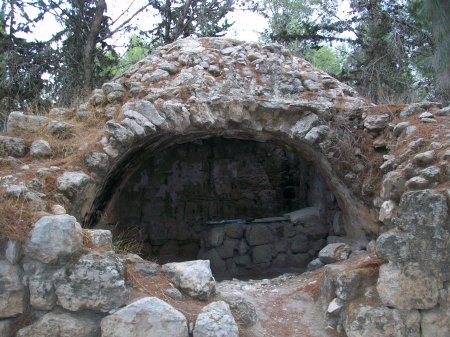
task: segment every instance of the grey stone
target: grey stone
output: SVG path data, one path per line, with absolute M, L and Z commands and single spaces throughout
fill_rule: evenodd
M 242 238 L 244 233 L 244 229 L 242 225 L 237 223 L 233 223 L 231 224 L 227 224 L 225 227 L 225 234 L 229 237 L 234 239 L 238 239 Z
M 30 155 L 35 158 L 47 158 L 51 157 L 52 153 L 52 150 L 49 143 L 45 140 L 34 140 L 32 144 L 30 150 Z
M 252 252 L 252 260 L 254 264 L 269 263 L 272 259 L 272 245 L 268 244 L 266 245 L 261 245 L 253 247 Z
M 267 225 L 257 224 L 259 225 L 254 225 L 247 228 L 245 236 L 247 241 L 250 246 L 262 245 L 265 244 L 272 243 L 274 239 L 272 233 Z
M 329 244 L 322 249 L 319 253 L 319 258 L 323 263 L 327 264 L 348 259 L 349 256 L 351 252 L 351 249 L 349 245 L 344 243 L 332 243 L 334 244 Z
M 220 68 L 216 65 L 210 65 L 208 68 L 209 73 L 214 76 L 216 77 L 220 75 L 221 73 L 221 72 Z
M 165 61 L 159 64 L 159 68 L 168 72 L 172 75 L 178 72 L 178 68 L 175 64 Z
M 420 166 L 424 166 L 428 165 L 432 163 L 436 156 L 435 152 L 434 150 L 430 150 L 422 153 L 420 153 L 414 156 L 413 161 L 413 163 L 418 165 Z
M 180 301 L 184 299 L 184 298 L 183 294 L 176 288 L 168 288 L 163 290 L 164 294 L 165 294 L 171 298 Z
M 446 304 L 443 303 L 439 306 L 435 308 L 427 310 L 421 310 L 421 332 L 423 337 L 427 336 L 440 337 L 446 337 L 450 336 L 450 323 L 449 316 L 450 312 L 449 307 L 450 301 L 449 303 L 448 299 Z
M 145 297 L 133 303 L 102 319 L 101 324 L 101 337 L 159 337 L 163 336 L 178 337 L 187 337 L 189 336 L 186 318 L 181 313 L 165 302 L 155 297 Z
M 74 125 L 59 121 L 53 120 L 48 123 L 47 128 L 48 132 L 55 137 L 61 139 L 65 139 L 73 137 L 74 127 L 75 129 Z
M 292 128 L 291 131 L 294 136 L 295 137 L 302 138 L 306 136 L 306 135 L 311 129 L 319 124 L 319 118 L 316 114 L 312 113 L 303 117 L 299 120 L 296 123 Z
M 430 186 L 430 181 L 422 177 L 418 176 L 417 177 L 413 177 L 408 180 L 405 184 L 406 188 L 410 190 L 414 190 L 425 189 Z
M 142 127 L 143 127 L 146 133 L 151 133 L 155 131 L 156 129 L 155 127 L 148 119 L 138 112 L 131 110 L 126 110 L 125 112 L 124 110 L 124 115 L 128 118 L 132 119 Z
M 310 247 L 308 238 L 303 234 L 299 234 L 297 235 L 291 239 L 291 252 L 294 253 L 305 253 L 309 251 Z
M 47 125 L 49 121 L 49 119 L 45 117 L 41 116 L 26 115 L 22 112 L 18 111 L 14 111 L 9 114 L 6 128 L 7 132 L 35 131 L 38 131 Z
M 224 228 L 222 227 L 217 226 L 212 228 L 208 230 L 204 238 L 204 247 L 207 249 L 218 247 L 222 245 L 224 238 Z
M 398 201 L 402 195 L 405 190 L 405 186 L 406 180 L 405 176 L 402 173 L 395 171 L 386 174 L 383 179 L 381 189 L 380 196 L 385 200 L 389 200 Z
M 435 112 L 435 115 L 438 116 L 450 116 L 450 106 L 446 107 L 445 107 Z
M 112 250 L 112 234 L 110 230 L 92 229 L 84 229 L 84 234 L 85 238 L 89 241 L 90 245 L 89 249 L 90 248 L 105 250 Z
M 380 209 L 379 216 L 379 220 L 388 226 L 392 226 L 393 224 L 393 219 L 395 218 L 397 209 L 397 205 L 394 201 L 390 200 L 386 200 L 388 201 L 384 201 Z
M 99 89 L 94 89 L 89 99 L 89 105 L 92 106 L 97 107 L 95 106 L 100 106 L 106 103 L 106 98 L 103 90 Z
M 215 294 L 215 281 L 210 268 L 210 262 L 207 260 L 194 260 L 196 261 L 191 261 L 176 263 L 169 263 L 162 266 L 162 270 L 182 292 L 184 292 L 190 296 L 202 300 L 206 300 Z
M 12 337 L 12 324 L 13 324 L 12 320 L 0 320 L 0 336 L 5 337 Z
M 256 324 L 258 318 L 255 306 L 250 302 L 243 297 L 237 296 L 227 296 L 225 300 L 229 305 L 232 313 L 234 317 L 238 324 L 244 327 L 250 327 Z
M 4 254 L 7 261 L 12 264 L 17 264 L 20 260 L 22 256 L 22 247 L 20 242 L 15 240 L 8 240 L 6 244 L 5 252 Z
M 161 127 L 167 124 L 165 120 L 159 113 L 155 107 L 150 101 L 144 100 L 140 100 L 135 103 L 135 110 L 149 120 L 153 125 L 157 127 Z
M 420 175 L 425 178 L 432 182 L 437 181 L 439 181 L 441 177 L 441 170 L 439 167 L 435 166 L 430 166 L 420 171 Z
M 323 125 L 319 125 L 321 126 L 316 126 L 311 129 L 306 135 L 305 137 L 305 141 L 311 144 L 316 144 L 320 142 L 326 138 L 330 131 L 330 127 Z
M 229 305 L 222 301 L 216 301 L 218 302 L 213 302 L 203 308 L 196 321 L 193 333 L 193 337 L 238 337 L 239 335 L 238 327 L 231 312 Z
M 8 185 L 5 192 L 5 196 L 8 198 L 15 198 L 24 197 L 25 195 L 28 191 L 27 187 L 23 185 Z
M 317 258 L 308 263 L 307 267 L 307 271 L 313 271 L 322 267 L 325 265 L 319 258 Z
M 130 144 L 134 141 L 135 137 L 135 134 L 130 130 L 124 126 L 118 123 L 112 121 L 108 121 L 106 124 L 107 128 L 107 131 L 112 137 L 121 146 L 126 146 Z
M 121 125 L 122 125 L 128 129 L 135 135 L 140 138 L 145 136 L 146 133 L 144 128 L 138 123 L 133 119 L 129 118 L 125 118 L 122 122 L 121 120 Z
M 57 180 L 57 191 L 62 195 L 70 201 L 65 203 L 65 205 L 70 213 L 79 216 L 83 217 L 87 211 L 84 207 L 86 201 L 93 197 L 95 185 L 93 179 L 89 176 L 83 172 L 64 172 Z
M 364 120 L 364 127 L 368 130 L 374 132 L 379 132 L 386 128 L 387 127 L 390 120 L 390 115 L 388 114 L 380 114 L 378 115 L 371 115 L 367 116 Z
M 125 88 L 119 83 L 113 82 L 107 82 L 102 85 L 102 89 L 105 95 L 108 95 L 113 92 L 125 92 Z
M 400 118 L 405 118 L 414 115 L 422 113 L 427 110 L 428 110 L 432 108 L 437 108 L 441 107 L 441 103 L 429 102 L 421 102 L 419 103 L 414 103 L 409 105 L 402 110 L 401 110 L 400 114 Z
M 14 137 L 0 136 L 0 156 L 4 156 L 5 157 L 9 156 L 16 157 L 22 157 L 25 155 L 26 151 L 26 146 L 25 142 L 22 138 Z
M 403 232 L 396 230 L 392 230 L 381 234 L 377 239 L 376 244 L 376 252 L 378 256 L 385 261 L 400 262 L 404 263 L 412 259 L 413 254 L 412 247 L 414 240 L 411 234 Z
M 69 258 L 81 250 L 83 243 L 83 236 L 81 227 L 76 221 L 74 217 L 67 215 L 55 215 L 51 216 L 45 216 L 36 222 L 30 236 L 24 247 L 26 255 L 44 263 L 56 263 Z
M 134 269 L 140 274 L 147 277 L 150 276 L 154 276 L 156 275 L 158 271 L 160 266 L 156 263 L 149 261 L 142 261 L 140 262 L 136 262 L 134 265 Z
M 64 308 L 71 311 L 78 311 L 84 309 L 89 309 L 104 312 L 119 308 L 125 304 L 128 298 L 129 290 L 125 278 L 125 266 L 123 260 L 112 252 L 100 253 L 94 252 L 82 256 L 72 264 L 67 265 L 65 269 L 58 272 L 54 277 L 55 289 L 59 304 Z
M 23 313 L 25 309 L 25 290 L 22 284 L 22 272 L 19 266 L 10 264 L 10 263 L 4 260 L 0 260 L 0 318 L 14 317 Z
M 420 120 L 421 119 L 426 118 L 434 118 L 434 115 L 431 113 L 427 111 L 424 112 L 419 115 Z
M 51 312 L 46 314 L 32 324 L 18 331 L 16 337 L 48 337 L 52 336 L 65 337 L 97 337 L 99 332 L 98 321 L 95 317 L 95 315 L 85 315 L 62 312 L 63 311 L 57 311 L 55 312 Z
M 108 169 L 110 164 L 108 155 L 102 152 L 96 151 L 92 151 L 87 155 L 85 156 L 84 161 L 85 165 L 91 170 L 98 174 L 102 174 L 106 173 Z
M 419 309 L 428 309 L 437 305 L 439 296 L 439 289 L 443 286 L 441 282 L 433 276 L 424 272 L 417 264 L 406 264 L 402 268 L 389 262 L 389 264 L 385 264 L 380 267 L 380 273 L 377 285 L 377 291 L 384 305 L 404 310 Z
M 404 130 L 406 130 L 407 127 L 410 126 L 409 122 L 401 122 L 397 124 L 396 124 L 393 129 L 393 134 L 397 137 L 399 137 Z
M 402 311 L 395 309 L 391 309 L 384 307 L 360 304 L 356 304 L 347 309 L 347 313 L 344 326 L 345 332 L 348 337 L 420 337 L 420 314 L 416 311 Z
M 153 73 L 144 75 L 141 80 L 143 82 L 147 82 L 154 83 L 159 81 L 170 76 L 169 72 L 166 71 L 161 69 L 158 69 L 153 72 Z

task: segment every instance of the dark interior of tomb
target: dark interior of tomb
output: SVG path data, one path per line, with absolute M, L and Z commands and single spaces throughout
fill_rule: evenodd
M 185 261 L 196 259 L 209 259 L 216 277 L 242 277 L 290 271 L 302 271 L 324 245 L 328 236 L 341 234 L 337 225 L 341 213 L 334 197 L 316 167 L 288 147 L 269 142 L 262 142 L 216 137 L 172 146 L 162 150 L 145 154 L 133 170 L 124 175 L 114 191 L 106 209 L 104 223 L 114 224 L 116 232 L 142 244 L 142 256 L 160 263 Z

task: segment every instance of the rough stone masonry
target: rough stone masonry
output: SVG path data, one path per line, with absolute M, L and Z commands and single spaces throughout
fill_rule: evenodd
M 36 116 L 14 111 L 9 116 L 6 133 L 0 137 L 1 171 L 0 183 L 6 200 L 23 200 L 26 208 L 41 216 L 25 240 L 3 240 L 0 251 L 0 336 L 72 336 L 76 337 L 111 336 L 180 336 L 238 336 L 239 309 L 216 296 L 214 277 L 208 260 L 175 263 L 161 268 L 132 255 L 117 254 L 112 249 L 111 232 L 88 228 L 115 220 L 111 209 L 127 182 L 145 158 L 178 146 L 217 138 L 273 144 L 308 162 L 321 176 L 338 208 L 323 224 L 327 226 L 321 238 L 330 245 L 312 251 L 310 269 L 320 268 L 313 275 L 320 275 L 320 295 L 317 299 L 331 336 L 336 333 L 349 336 L 450 336 L 450 330 L 450 221 L 449 214 L 450 192 L 450 108 L 431 102 L 402 105 L 373 105 L 350 88 L 279 46 L 209 38 L 205 39 L 185 39 L 157 49 L 122 75 L 92 92 L 91 96 L 72 113 L 66 109 L 55 109 L 47 116 Z M 137 277 L 130 268 L 138 263 L 150 278 L 165 275 L 179 292 L 171 291 L 171 295 L 211 301 L 194 317 L 188 317 L 169 303 L 167 295 L 133 297 L 133 283 Z M 275 245 L 267 245 L 267 236 L 263 232 L 261 244 L 251 244 L 250 264 L 277 257 Z M 71 157 L 55 166 L 56 146 L 52 139 L 83 144 L 72 151 L 83 158 Z M 96 136 L 79 140 L 79 125 Z M 44 189 L 49 177 L 55 177 L 54 190 Z M 237 240 L 248 245 L 247 227 Z M 236 263 L 238 251 L 233 249 L 230 263 Z M 292 251 L 294 242 L 290 242 L 287 250 Z M 299 204 L 291 212 L 306 206 Z M 350 262 L 342 263 L 350 255 Z

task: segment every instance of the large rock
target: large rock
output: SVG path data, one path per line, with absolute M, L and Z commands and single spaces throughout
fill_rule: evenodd
M 20 269 L 17 265 L 12 265 L 8 262 L 4 260 L 0 260 L 0 318 L 4 318 L 13 317 L 22 314 L 25 308 L 25 290 L 22 284 L 22 273 Z
M 222 301 L 216 301 L 218 302 L 213 302 L 203 308 L 196 321 L 193 333 L 193 337 L 238 337 L 239 335 L 238 327 L 231 312 L 229 305 Z
M 365 305 L 351 304 L 347 310 L 347 316 L 344 325 L 345 332 L 348 337 L 420 337 L 420 314 L 416 311 L 402 311 L 395 309 Z
M 45 216 L 36 222 L 29 238 L 25 245 L 25 252 L 29 257 L 45 263 L 53 264 L 69 258 L 81 250 L 83 243 L 83 236 L 81 227 L 76 221 L 74 217 L 67 215 L 54 215 L 52 216 Z
M 322 249 L 319 253 L 318 257 L 322 262 L 326 264 L 333 263 L 339 261 L 347 260 L 351 252 L 351 249 L 349 245 L 344 243 L 331 243 L 333 244 L 329 244 Z
M 186 318 L 181 313 L 165 302 L 155 297 L 145 297 L 119 310 L 113 314 L 106 317 L 101 321 L 101 337 L 160 337 L 164 336 L 171 337 L 189 337 Z
M 33 324 L 19 330 L 16 336 L 19 337 L 76 337 L 97 337 L 99 332 L 99 328 L 97 320 L 95 319 L 95 315 L 85 315 L 62 312 L 51 312 L 43 316 Z
M 194 260 L 196 261 L 191 261 L 176 263 L 169 263 L 162 266 L 162 271 L 171 278 L 171 279 L 180 290 L 192 297 L 202 300 L 206 300 L 215 294 L 215 281 L 210 268 L 210 260 Z
M 11 132 L 36 131 L 40 130 L 48 124 L 49 120 L 48 118 L 42 116 L 26 115 L 22 112 L 18 111 L 15 111 L 10 113 L 8 117 L 7 126 L 7 132 Z
M 91 253 L 82 256 L 71 264 L 67 265 L 65 269 L 55 274 L 55 286 L 58 303 L 64 308 L 73 311 L 88 309 L 105 312 L 118 308 L 125 304 L 128 298 L 129 292 L 125 279 L 125 264 L 118 256 L 111 252 L 105 253 Z
M 25 141 L 21 138 L 14 137 L 0 136 L 0 156 L 5 156 L 22 157 L 25 155 L 26 151 L 26 146 Z
M 380 273 L 377 285 L 377 290 L 384 305 L 404 310 L 419 309 L 428 309 L 434 307 L 438 303 L 439 295 L 439 290 L 442 286 L 442 282 L 433 276 L 425 272 L 418 266 L 414 264 L 410 264 L 400 267 L 392 263 L 380 266 Z

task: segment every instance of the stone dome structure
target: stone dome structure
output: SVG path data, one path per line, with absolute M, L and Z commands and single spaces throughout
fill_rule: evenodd
M 17 280 L 7 277 L 14 294 L 0 295 L 0 317 L 9 321 L 24 312 L 25 290 L 16 281 L 25 275 L 32 308 L 54 312 L 58 306 L 70 311 L 89 310 L 101 315 L 126 303 L 128 292 L 124 283 L 125 265 L 114 263 L 114 253 L 92 252 L 75 261 L 67 262 L 82 251 L 81 223 L 94 246 L 110 245 L 109 229 L 141 244 L 146 257 L 156 257 L 161 262 L 209 259 L 215 277 L 251 275 L 258 272 L 298 271 L 346 259 L 353 249 L 355 262 L 341 265 L 326 265 L 320 274 L 320 298 L 327 324 L 350 336 L 446 336 L 450 330 L 448 321 L 450 276 L 446 267 L 450 261 L 449 179 L 450 137 L 449 108 L 428 102 L 406 105 L 373 105 L 354 90 L 277 45 L 262 45 L 223 39 L 206 38 L 180 40 L 157 49 L 112 81 L 93 91 L 89 99 L 75 110 L 55 109 L 46 117 L 13 112 L 8 119 L 6 136 L 0 136 L 0 148 L 5 166 L 1 180 L 7 198 L 25 198 L 28 208 L 47 215 L 67 212 L 76 218 L 65 215 L 46 216 L 37 222 L 22 251 L 17 240 L 8 240 L 1 254 L 0 282 L 6 279 L 5 273 L 17 273 Z M 115 269 L 114 277 L 98 276 L 105 283 L 112 282 L 111 287 L 90 296 L 83 269 L 95 265 L 98 270 Z M 67 242 L 61 246 L 45 240 L 46 231 L 55 231 L 52 240 Z M 97 323 L 89 321 L 93 328 L 85 334 L 94 336 Z M 24 330 L 20 336 L 31 336 L 37 330 Z M 14 158 L 24 158 L 27 167 L 20 166 Z M 81 317 L 68 317 L 79 324 Z M 53 189 L 46 188 L 50 180 L 54 182 Z M 26 132 L 33 138 L 21 139 Z

